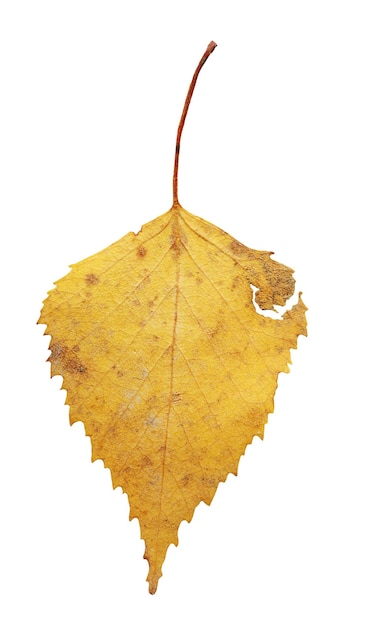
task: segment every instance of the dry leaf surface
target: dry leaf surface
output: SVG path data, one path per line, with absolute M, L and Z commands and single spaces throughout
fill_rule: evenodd
M 255 435 L 262 437 L 268 414 L 272 412 L 278 374 L 289 371 L 290 349 L 296 348 L 298 335 L 306 335 L 305 306 L 301 299 L 280 320 L 260 315 L 254 304 L 252 285 L 257 288 L 255 300 L 262 310 L 285 304 L 294 291 L 293 270 L 272 260 L 270 253 L 249 249 L 215 226 L 191 214 L 175 203 L 171 210 L 144 226 L 138 234 L 130 233 L 103 251 L 72 266 L 71 272 L 59 281 L 45 302 L 40 319 L 51 336 L 51 374 L 62 376 L 72 423 L 81 420 L 92 443 L 92 459 L 102 459 L 111 472 L 113 485 L 128 493 L 132 518 L 138 517 L 149 563 L 149 591 L 155 592 L 168 545 L 177 543 L 177 531 L 182 520 L 190 520 L 199 501 L 210 504 L 218 485 L 230 472 L 236 474 L 240 457 Z

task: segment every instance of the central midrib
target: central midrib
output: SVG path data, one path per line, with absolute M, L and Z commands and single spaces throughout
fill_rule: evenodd
M 180 260 L 181 256 L 180 251 L 181 242 L 180 233 L 180 228 L 177 214 L 173 215 L 172 230 L 172 238 L 171 247 L 173 251 L 174 262 L 176 268 L 175 277 L 174 318 L 173 324 L 172 337 L 170 348 L 170 376 L 169 387 L 168 406 L 166 419 L 165 432 L 163 447 L 162 472 L 161 488 L 160 492 L 157 529 L 157 540 L 159 534 L 161 518 L 164 490 L 164 481 L 166 461 L 169 426 L 173 401 L 174 383 L 175 356 L 176 344 L 176 338 L 178 322 L 178 311 L 180 287 Z

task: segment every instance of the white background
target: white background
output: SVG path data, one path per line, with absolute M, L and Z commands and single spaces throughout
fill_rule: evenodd
M 62 1 L 2 1 L 0 13 L 1 165 L 1 369 L 1 591 L 0 620 L 5 626 L 24 625 L 218 624 L 247 624 L 251 626 L 352 624 L 370 625 L 369 570 L 369 306 L 368 237 L 370 142 L 370 23 L 368 2 L 335 0 L 182 1 L 66 0 Z M 98 462 L 90 464 L 90 444 L 80 423 L 70 429 L 60 379 L 49 380 L 47 339 L 36 324 L 42 301 L 55 280 L 66 274 L 69 265 L 99 250 L 170 208 L 174 139 L 186 91 L 197 62 L 212 38 L 219 44 L 202 71 L 190 109 L 182 144 L 179 191 L 182 206 L 228 231 L 250 247 L 275 251 L 275 259 L 295 268 L 297 283 L 308 306 L 309 338 L 300 338 L 290 375 L 280 375 L 275 414 L 270 416 L 263 443 L 256 439 L 240 462 L 239 476 L 221 485 L 211 506 L 199 505 L 191 524 L 181 524 L 179 548 L 170 547 L 156 596 L 149 596 L 146 583 L 147 567 L 137 521 L 129 522 L 127 497 L 111 487 L 109 472 Z

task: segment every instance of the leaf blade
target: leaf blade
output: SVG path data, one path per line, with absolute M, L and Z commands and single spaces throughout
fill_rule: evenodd
M 148 579 L 151 593 L 155 592 L 168 545 L 177 543 L 177 531 L 182 519 L 190 520 L 200 500 L 210 504 L 219 483 L 230 473 L 236 474 L 240 457 L 255 435 L 263 437 L 264 424 L 272 410 L 279 371 L 289 371 L 290 349 L 296 347 L 298 334 L 305 334 L 305 306 L 301 300 L 278 321 L 259 315 L 253 304 L 252 281 L 260 290 L 263 303 L 271 307 L 289 296 L 293 285 L 292 270 L 271 260 L 269 253 L 255 251 L 245 247 L 219 228 L 179 208 L 146 224 L 137 235 L 130 233 L 108 248 L 72 266 L 70 274 L 60 280 L 45 302 L 40 319 L 51 336 L 51 375 L 63 375 L 72 423 L 81 419 L 92 442 L 93 460 L 101 458 L 110 469 L 114 487 L 119 486 L 128 494 L 131 509 L 130 518 L 138 517 L 149 563 Z

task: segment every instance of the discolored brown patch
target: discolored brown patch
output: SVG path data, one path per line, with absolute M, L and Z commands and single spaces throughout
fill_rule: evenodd
M 206 331 L 207 335 L 213 339 L 214 338 L 219 334 L 225 330 L 223 319 L 222 318 L 217 321 L 217 323 L 215 327 L 206 329 Z
M 59 343 L 54 343 L 51 347 L 50 345 L 51 354 L 48 360 L 52 362 L 56 362 L 62 359 L 67 349 L 67 348 Z
M 68 359 L 65 364 L 66 370 L 71 373 L 76 374 L 81 373 L 85 373 L 86 371 L 86 367 L 77 359 L 75 359 L 71 358 L 73 359 Z
M 233 279 L 231 286 L 231 290 L 233 291 L 238 288 L 238 287 L 243 286 L 243 279 L 239 276 L 235 276 Z
M 92 273 L 85 275 L 85 281 L 87 285 L 92 286 L 96 285 L 99 283 L 99 279 L 97 275 Z
M 140 258 L 144 258 L 146 256 L 147 252 L 146 248 L 142 245 L 138 247 L 137 252 L 137 256 Z
M 76 346 L 71 350 L 66 346 L 56 342 L 51 348 L 51 354 L 48 360 L 58 369 L 58 374 L 62 375 L 66 372 L 77 375 L 78 374 L 84 374 L 88 371 L 86 367 L 76 355 Z
M 176 259 L 180 254 L 181 250 L 181 243 L 180 239 L 178 235 L 174 236 L 175 235 L 171 235 L 170 238 L 170 248 L 173 255 Z
M 230 244 L 230 248 L 234 254 L 239 255 L 241 255 L 245 249 L 245 246 L 236 240 L 232 240 L 232 241 Z

